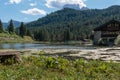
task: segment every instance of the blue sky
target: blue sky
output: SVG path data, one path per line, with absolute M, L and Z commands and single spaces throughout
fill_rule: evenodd
M 62 7 L 66 4 L 79 4 L 80 8 L 85 7 L 87 7 L 91 9 L 95 9 L 95 8 L 99 9 L 106 8 L 112 5 L 120 5 L 120 0 L 0 0 L 0 18 L 3 22 L 7 22 L 11 19 L 13 19 L 19 21 L 27 22 L 31 21 L 36 20 L 41 17 L 43 17 L 52 12 L 62 9 Z

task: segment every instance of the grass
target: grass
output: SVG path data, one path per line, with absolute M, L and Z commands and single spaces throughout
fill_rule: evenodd
M 15 34 L 4 33 L 0 33 L 0 43 L 14 43 L 21 42 L 19 43 L 28 42 L 33 42 L 33 41 L 30 37 L 26 36 L 23 38 Z
M 89 46 L 93 46 L 92 43 L 92 41 L 90 40 L 88 41 L 71 41 L 59 42 L 54 41 L 54 42 L 49 41 L 47 42 L 42 41 L 38 42 L 35 43 L 38 43 L 42 44 L 55 45 L 66 45 L 79 46 L 86 46 L 84 47 Z
M 0 80 L 120 80 L 120 63 L 107 62 L 99 61 L 96 60 L 87 62 L 86 61 L 82 59 L 78 59 L 74 61 L 70 61 L 61 57 L 56 57 L 58 58 L 53 57 L 37 56 L 31 56 L 26 58 L 22 56 L 23 60 L 22 62 L 18 64 L 8 65 L 0 65 Z

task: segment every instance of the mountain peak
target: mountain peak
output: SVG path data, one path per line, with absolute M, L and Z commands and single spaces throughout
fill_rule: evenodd
M 63 8 L 69 8 L 77 10 L 88 10 L 88 8 L 84 6 L 80 7 L 82 6 L 79 6 L 79 4 L 66 4 L 66 6 L 65 4 Z

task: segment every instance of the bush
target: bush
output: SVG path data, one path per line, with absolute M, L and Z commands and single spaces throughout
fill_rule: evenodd
M 98 42 L 99 45 L 105 45 L 105 40 L 102 38 L 100 38 Z
M 25 36 L 23 37 L 25 41 L 26 42 L 33 42 L 33 39 L 29 36 Z
M 48 57 L 50 58 L 46 58 L 45 63 L 46 63 L 46 67 L 49 68 L 57 69 L 61 70 L 65 70 L 67 65 L 68 67 L 69 65 L 69 61 L 65 59 L 60 58 L 56 58 Z
M 120 36 L 119 34 L 115 40 L 115 45 L 120 45 Z

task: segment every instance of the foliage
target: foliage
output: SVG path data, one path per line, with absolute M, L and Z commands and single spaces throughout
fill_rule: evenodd
M 33 39 L 29 36 L 24 36 L 23 38 L 25 42 L 33 42 Z
M 15 63 L 17 63 L 17 61 L 16 61 L 14 56 L 10 56 L 4 57 L 6 56 L 1 56 L 0 59 L 0 63 L 4 65 L 11 65 Z
M 120 36 L 119 34 L 115 40 L 115 45 L 120 45 Z
M 8 65 L 4 65 L 0 64 L 0 79 L 3 80 L 36 80 L 97 80 L 119 80 L 120 78 L 120 64 L 118 63 L 109 62 L 97 61 L 98 60 L 90 61 L 86 61 L 82 59 L 79 59 L 74 61 L 70 61 L 66 59 L 58 57 L 59 58 L 51 57 L 40 56 L 34 57 L 36 56 L 32 56 L 30 57 L 26 57 L 28 58 L 23 57 L 23 62 L 18 64 Z
M 105 45 L 105 40 L 102 38 L 101 37 L 98 41 L 98 44 L 101 45 Z

